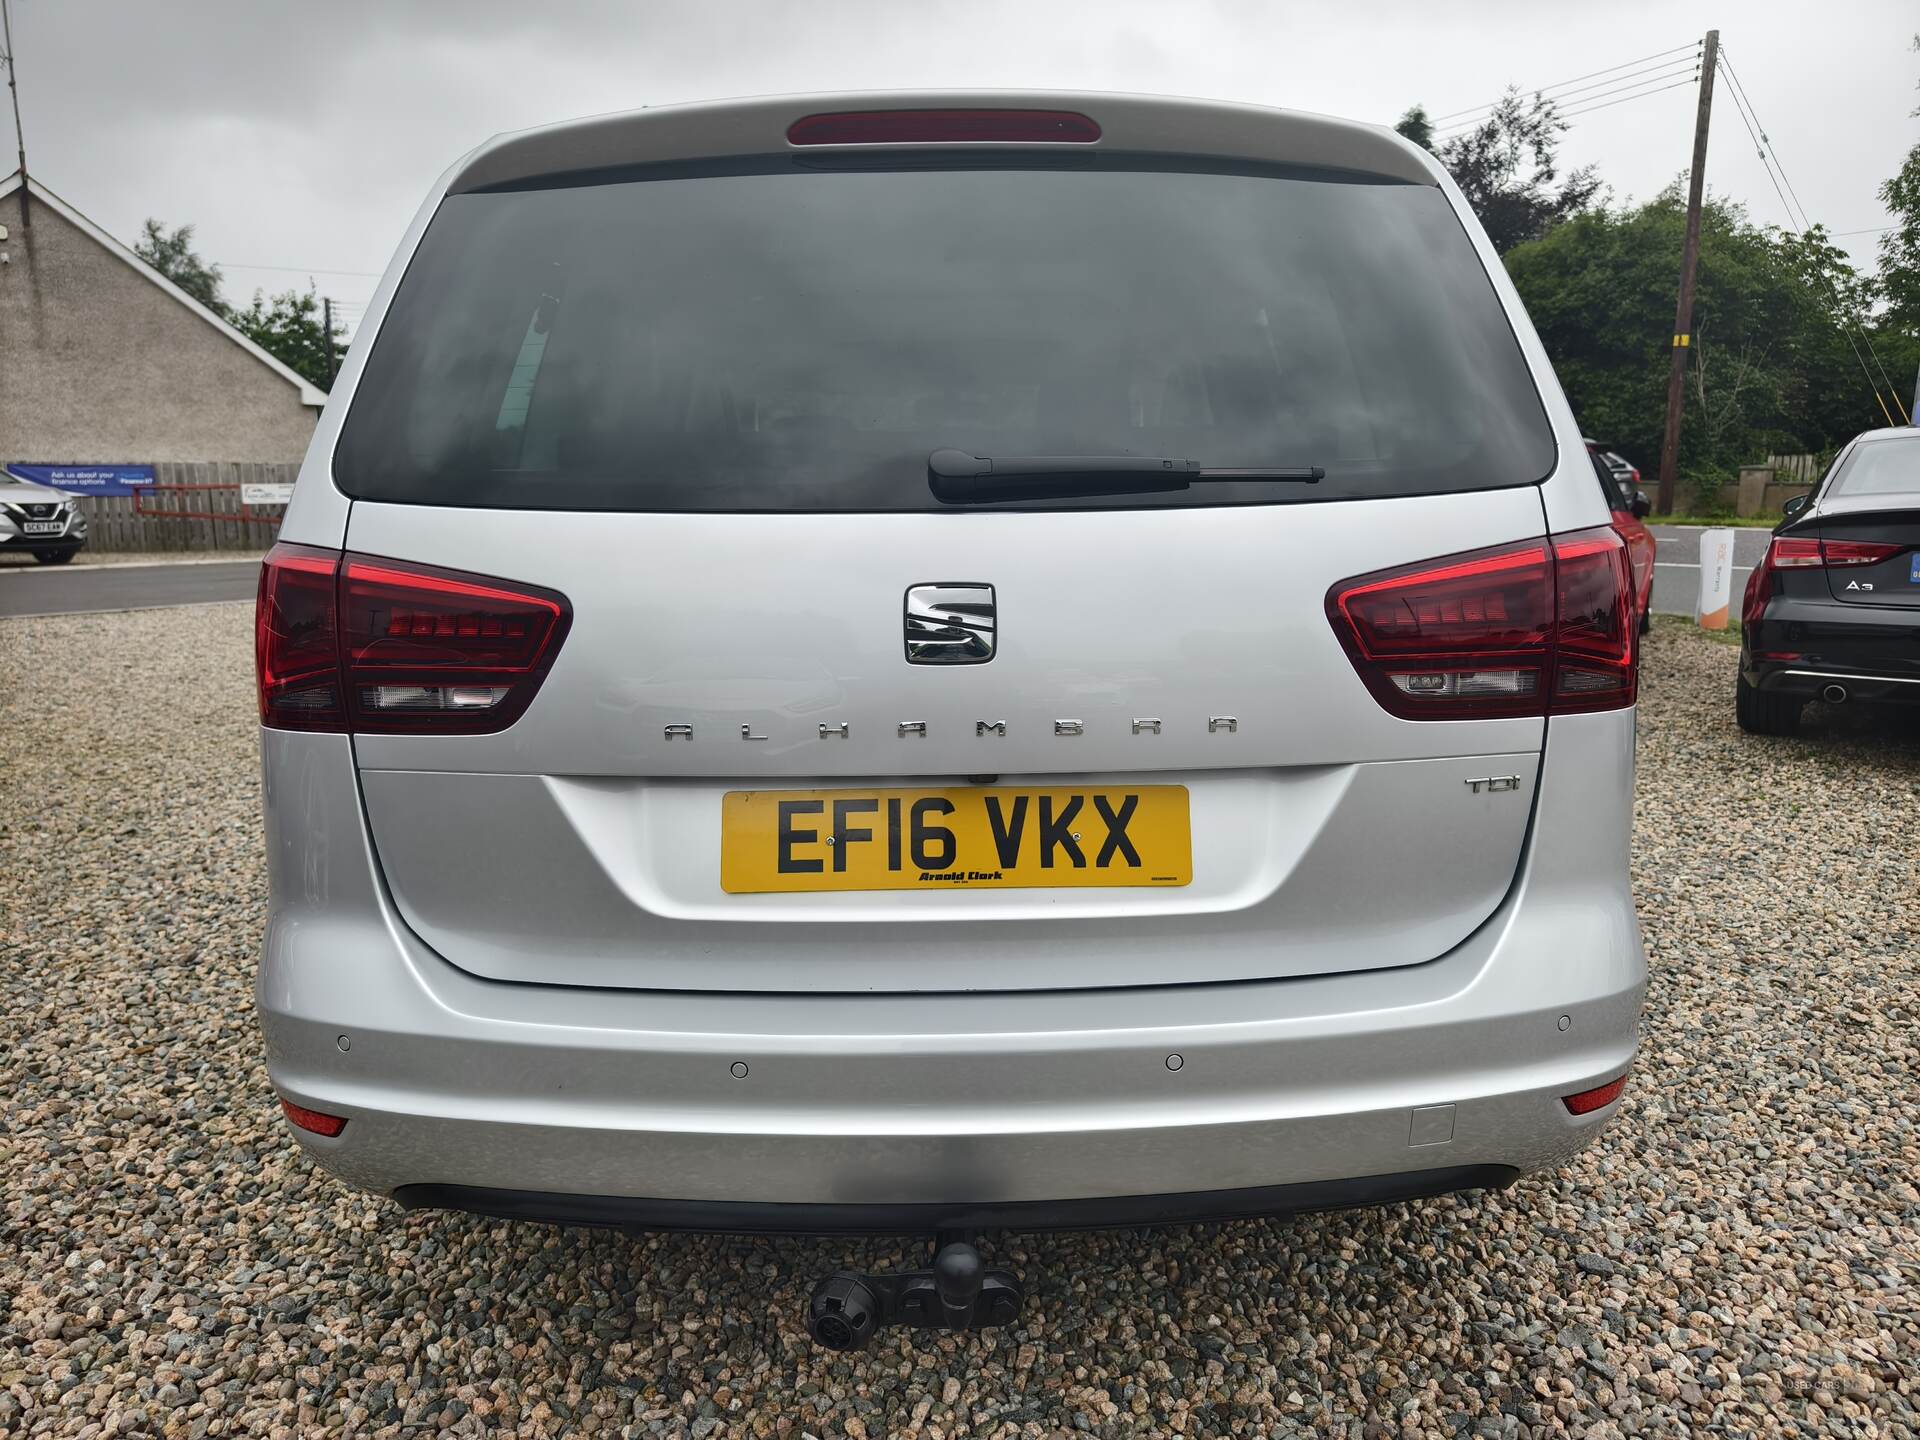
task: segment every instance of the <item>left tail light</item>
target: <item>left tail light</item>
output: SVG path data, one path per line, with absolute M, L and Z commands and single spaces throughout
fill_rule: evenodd
M 274 728 L 364 733 L 485 734 L 505 729 L 525 712 L 551 667 L 572 619 L 565 596 L 543 588 L 432 567 L 280 543 L 263 562 L 256 611 L 256 660 L 261 720 Z
M 1635 702 L 1637 661 L 1632 584 L 1624 540 L 1608 527 L 1443 558 L 1346 580 L 1329 590 L 1328 616 L 1357 670 L 1383 708 L 1408 720 L 1472 719 L 1543 715 L 1622 708 Z

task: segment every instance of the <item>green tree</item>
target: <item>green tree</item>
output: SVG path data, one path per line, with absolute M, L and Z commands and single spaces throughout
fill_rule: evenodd
M 1711 196 L 1705 206 L 1680 461 L 1681 473 L 1719 480 L 1769 452 L 1829 451 L 1860 430 L 1885 421 L 1835 314 L 1865 304 L 1866 283 L 1818 228 L 1801 237 L 1751 223 L 1741 208 Z M 1584 430 L 1636 457 L 1644 469 L 1656 460 L 1662 436 L 1674 299 L 1684 233 L 1685 203 L 1676 185 L 1644 205 L 1618 211 L 1592 210 L 1511 251 L 1505 260 Z
M 191 249 L 194 228 L 191 224 L 179 226 L 169 233 L 162 222 L 149 217 L 144 224 L 142 237 L 135 244 L 135 254 L 180 288 L 217 314 L 227 316 L 228 308 L 220 296 L 222 276 L 218 265 L 205 262 Z
M 1899 171 L 1879 188 L 1879 198 L 1893 213 L 1896 225 L 1879 240 L 1880 281 L 1886 303 L 1885 322 L 1913 335 L 1920 335 L 1920 143 L 1916 143 L 1909 151 Z
M 1536 94 L 1529 103 L 1512 87 L 1482 123 L 1435 146 L 1429 145 L 1460 187 L 1495 246 L 1503 255 L 1518 245 L 1533 241 L 1591 207 L 1603 187 L 1593 167 L 1583 167 L 1561 177 L 1557 157 L 1560 138 L 1567 127 L 1552 103 Z M 1403 126 L 1417 114 L 1424 121 L 1424 112 L 1416 105 L 1401 122 Z
M 1893 214 L 1896 225 L 1879 240 L 1880 283 L 1886 303 L 1885 322 L 1906 336 L 1920 336 L 1920 143 L 1916 143 L 1908 152 L 1898 172 L 1881 186 L 1877 195 Z M 1920 52 L 1920 36 L 1914 37 L 1914 48 Z M 1912 114 L 1920 117 L 1920 108 Z
M 1397 133 L 1430 152 L 1434 150 L 1433 124 L 1423 104 L 1415 104 L 1404 113 L 1393 127 Z
M 229 316 L 236 328 L 322 390 L 330 389 L 332 356 L 346 331 L 338 323 L 333 328 L 334 351 L 330 353 L 323 309 L 312 281 L 305 293 L 292 290 L 267 298 L 256 290 L 250 306 Z

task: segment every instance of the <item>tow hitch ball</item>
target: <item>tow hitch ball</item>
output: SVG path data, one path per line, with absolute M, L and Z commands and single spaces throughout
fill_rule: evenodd
M 1010 1272 L 986 1268 L 978 1251 L 969 1243 L 959 1239 L 942 1245 L 928 1270 L 873 1275 L 839 1270 L 813 1287 L 806 1324 L 814 1341 L 828 1348 L 845 1351 L 863 1349 L 881 1327 L 894 1324 L 937 1330 L 966 1330 L 1011 1324 L 1018 1317 L 1023 1297 L 1018 1278 Z

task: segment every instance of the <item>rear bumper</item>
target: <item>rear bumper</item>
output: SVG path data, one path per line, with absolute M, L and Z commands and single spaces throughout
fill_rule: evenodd
M 1920 608 L 1894 605 L 1871 605 L 1816 598 L 1781 596 L 1771 600 L 1763 617 L 1742 636 L 1742 672 L 1749 686 L 1764 692 L 1818 698 L 1833 684 L 1844 688 L 1850 701 L 1920 703 Z
M 1422 966 L 1289 980 L 1100 991 L 912 995 L 784 995 L 593 991 L 486 982 L 439 960 L 393 914 L 367 847 L 347 739 L 264 732 L 273 904 L 257 991 L 273 1084 L 289 1100 L 348 1120 L 340 1137 L 298 1136 L 318 1162 L 355 1185 L 413 1202 L 591 1223 L 731 1229 L 915 1229 L 954 1224 L 1112 1224 L 1339 1206 L 1491 1183 L 1564 1162 L 1597 1134 L 1618 1106 L 1575 1118 L 1560 1099 L 1625 1072 L 1633 1054 L 1645 966 L 1624 876 L 1632 712 L 1555 719 L 1523 871 L 1498 913 L 1452 953 Z
M 1829 698 L 1834 686 L 1839 688 L 1847 701 L 1920 704 L 1920 676 L 1892 676 L 1870 670 L 1855 670 L 1829 665 L 1814 668 L 1797 665 L 1759 664 L 1747 668 L 1749 683 L 1768 693 L 1792 694 L 1810 698 Z
M 543 1193 L 434 1185 L 402 1186 L 393 1197 L 408 1208 L 458 1210 L 506 1219 L 642 1231 L 673 1230 L 722 1233 L 914 1235 L 943 1231 L 1102 1229 L 1251 1218 L 1387 1204 L 1467 1190 L 1505 1188 L 1520 1176 L 1516 1169 L 1494 1166 L 1460 1166 L 1349 1180 L 1209 1191 L 1051 1201 L 884 1203 L 769 1203 L 669 1200 Z

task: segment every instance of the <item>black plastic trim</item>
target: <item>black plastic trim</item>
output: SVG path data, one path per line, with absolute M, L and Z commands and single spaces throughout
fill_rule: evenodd
M 638 1231 L 690 1231 L 726 1234 L 916 1235 L 944 1231 L 1111 1229 L 1256 1218 L 1388 1204 L 1466 1190 L 1507 1188 L 1520 1176 L 1516 1168 L 1499 1165 L 1468 1165 L 1358 1178 L 1211 1191 L 1039 1201 L 875 1203 L 710 1201 L 545 1193 L 455 1185 L 419 1184 L 400 1187 L 391 1197 L 408 1209 L 451 1209 L 502 1219 Z

